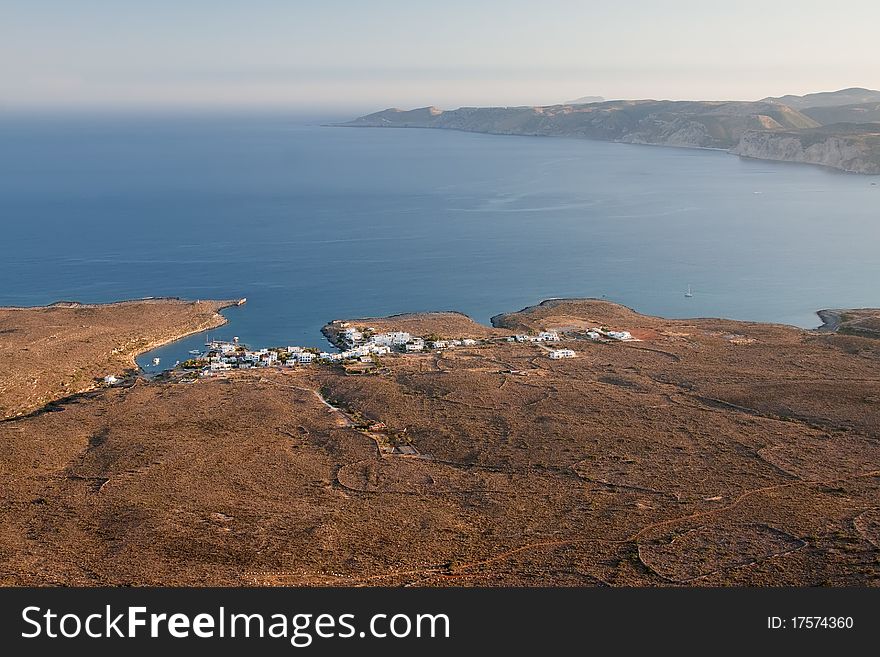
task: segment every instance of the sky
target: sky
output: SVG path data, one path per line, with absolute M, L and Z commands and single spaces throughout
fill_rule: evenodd
M 553 104 L 592 94 L 608 98 L 747 99 L 858 86 L 880 88 L 880 3 L 875 0 L 822 1 L 606 0 L 602 2 L 561 0 L 404 0 L 258 0 L 238 1 L 212 0 L 0 0 L 0 109 L 155 108 L 266 108 L 363 112 L 392 107 Z

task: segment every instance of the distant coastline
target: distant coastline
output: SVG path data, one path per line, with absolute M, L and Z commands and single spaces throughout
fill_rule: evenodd
M 822 95 L 821 99 L 808 96 L 773 98 L 752 102 L 626 100 L 530 107 L 463 107 L 451 111 L 430 107 L 407 110 L 392 108 L 333 125 L 339 127 L 409 128 L 432 128 L 501 135 L 569 137 L 622 143 L 720 150 L 753 159 L 813 164 L 851 173 L 880 175 L 880 91 L 849 89 Z M 810 102 L 822 103 L 817 107 L 809 107 Z

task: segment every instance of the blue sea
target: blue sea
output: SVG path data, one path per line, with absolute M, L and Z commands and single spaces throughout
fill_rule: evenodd
M 264 115 L 0 117 L 0 305 L 39 305 L 61 300 L 93 302 L 166 295 L 190 298 L 248 298 L 245 306 L 224 311 L 230 324 L 210 333 L 220 339 L 236 335 L 251 346 L 298 344 L 326 346 L 318 330 L 330 319 L 429 310 L 461 310 L 479 321 L 553 297 L 605 297 L 647 313 L 671 317 L 714 316 L 816 327 L 818 308 L 880 306 L 880 179 L 800 165 L 743 160 L 722 152 L 605 143 L 572 139 L 496 136 L 432 130 L 335 128 L 296 116 Z M 199 334 L 140 358 L 147 370 L 154 355 L 165 368 L 205 342 Z

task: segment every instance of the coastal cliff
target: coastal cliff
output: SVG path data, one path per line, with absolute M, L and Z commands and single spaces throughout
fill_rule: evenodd
M 408 110 L 389 109 L 356 119 L 342 125 L 354 127 L 412 127 L 450 129 L 493 134 L 576 137 L 599 140 L 646 144 L 728 149 L 734 146 L 746 131 L 764 129 L 796 129 L 817 127 L 818 123 L 806 116 L 785 106 L 771 103 L 666 101 L 640 100 L 539 107 L 462 108 L 446 111 L 433 107 Z
M 880 123 L 869 122 L 880 115 L 873 104 L 853 104 L 854 100 L 875 102 L 880 92 L 858 89 L 827 93 L 764 99 L 760 101 L 683 101 L 623 100 L 528 107 L 464 107 L 453 110 L 425 107 L 411 110 L 387 109 L 340 124 L 347 127 L 433 128 L 506 135 L 570 137 L 617 142 L 696 148 L 713 148 L 752 158 L 817 164 L 857 173 L 880 174 Z M 843 122 L 852 117 L 865 117 L 859 122 Z
M 739 142 L 730 152 L 741 156 L 760 159 L 807 163 L 831 167 L 849 172 L 865 174 L 880 174 L 880 126 L 853 125 L 848 131 L 837 125 L 835 130 L 775 131 L 751 131 L 744 133 Z

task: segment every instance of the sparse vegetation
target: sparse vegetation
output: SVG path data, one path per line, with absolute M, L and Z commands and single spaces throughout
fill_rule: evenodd
M 432 356 L 387 358 L 385 373 L 367 377 L 347 376 L 337 368 L 243 371 L 182 386 L 175 379 L 101 390 L 0 425 L 0 463 L 6 503 L 0 513 L 4 584 L 449 585 L 873 585 L 880 584 L 877 480 L 878 340 L 719 320 L 661 320 L 603 302 L 560 300 L 495 319 L 523 330 L 601 325 L 631 329 L 643 342 L 602 344 L 574 362 L 536 358 L 534 344 L 494 342 L 475 350 L 449 350 L 439 362 Z M 419 325 L 430 331 L 430 317 L 421 316 Z M 468 330 L 459 317 L 456 335 Z M 849 313 L 867 320 L 870 311 Z

